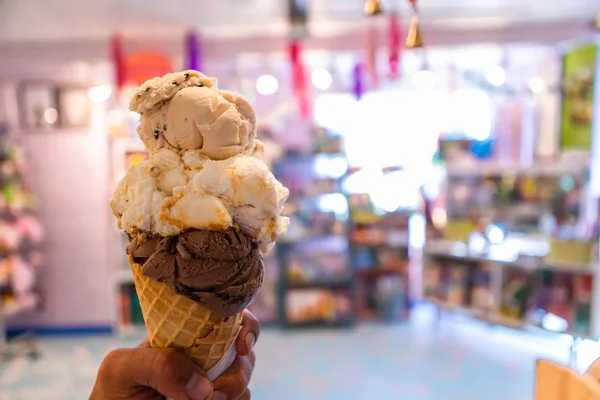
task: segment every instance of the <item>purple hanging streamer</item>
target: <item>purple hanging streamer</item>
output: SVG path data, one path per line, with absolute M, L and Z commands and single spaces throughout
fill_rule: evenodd
M 356 99 L 360 99 L 364 93 L 363 67 L 362 63 L 357 63 L 354 68 L 353 75 L 354 80 L 353 81 L 353 91 Z
M 194 31 L 189 31 L 186 38 L 187 62 L 187 69 L 202 71 L 202 55 L 201 42 L 198 34 Z

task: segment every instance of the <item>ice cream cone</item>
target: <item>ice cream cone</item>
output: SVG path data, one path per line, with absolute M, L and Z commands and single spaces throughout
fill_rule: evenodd
M 139 298 L 150 342 L 152 347 L 159 348 L 173 347 L 183 349 L 189 357 L 207 372 L 215 367 L 233 345 L 241 328 L 242 318 L 242 312 L 224 319 L 198 303 L 191 300 L 174 292 L 166 285 L 142 275 L 142 268 L 130 255 L 129 260 L 133 272 L 136 290 Z M 220 365 L 221 369 L 225 369 L 230 365 Z M 229 362 L 233 361 L 233 356 Z
M 261 257 L 287 229 L 290 220 L 282 214 L 289 192 L 275 177 L 260 157 L 262 144 L 256 140 L 256 116 L 251 104 L 241 96 L 217 88 L 217 80 L 196 71 L 189 70 L 151 79 L 140 87 L 130 102 L 130 110 L 140 114 L 138 133 L 149 155 L 146 159 L 128 168 L 124 177 L 118 182 L 110 204 L 119 226 L 130 237 L 127 250 L 151 346 L 158 348 L 180 348 L 214 379 L 230 366 L 236 354 L 234 343 L 241 328 L 242 312 L 254 299 L 263 281 L 265 267 Z

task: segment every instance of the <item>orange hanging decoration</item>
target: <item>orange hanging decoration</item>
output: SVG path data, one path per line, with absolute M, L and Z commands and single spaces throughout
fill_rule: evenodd
M 379 0 L 366 0 L 365 6 L 364 7 L 364 11 L 367 16 L 375 16 L 381 14 L 383 11 Z
M 422 39 L 420 28 L 420 24 L 416 2 L 416 0 L 408 0 L 412 8 L 412 13 L 409 25 L 408 34 L 405 45 L 408 49 L 420 48 L 424 46 Z

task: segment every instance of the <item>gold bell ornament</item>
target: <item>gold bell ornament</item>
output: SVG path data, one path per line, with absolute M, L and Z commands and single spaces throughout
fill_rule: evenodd
M 423 47 L 423 43 L 420 29 L 418 11 L 417 12 L 416 0 L 408 0 L 412 8 L 412 14 L 410 20 L 405 46 L 410 49 L 419 48 Z
M 364 8 L 364 11 L 367 16 L 375 16 L 381 14 L 383 11 L 379 0 L 366 0 Z

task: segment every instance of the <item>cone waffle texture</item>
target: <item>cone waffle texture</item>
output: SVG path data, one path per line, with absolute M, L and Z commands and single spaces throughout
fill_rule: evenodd
M 197 303 L 172 291 L 168 286 L 164 284 L 142 275 L 142 268 L 130 255 L 129 260 L 134 276 L 135 284 L 151 345 L 157 348 L 173 347 L 182 349 L 201 367 L 206 371 L 216 365 L 234 342 L 241 328 L 242 318 L 242 313 L 224 319 Z

